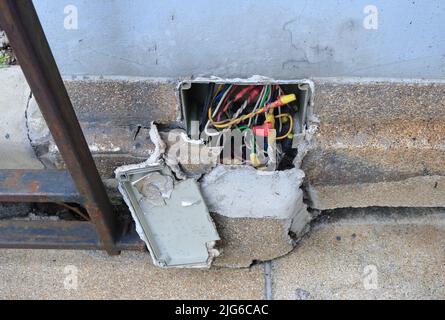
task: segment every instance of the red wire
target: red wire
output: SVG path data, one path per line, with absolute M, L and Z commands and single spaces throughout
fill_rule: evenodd
M 229 92 L 223 101 L 222 104 L 223 105 L 230 96 L 236 90 L 237 86 L 233 86 L 229 91 Z M 227 110 L 228 106 L 224 105 L 226 106 L 221 110 L 219 112 L 217 116 L 217 121 L 219 122 L 224 111 L 225 112 Z M 228 103 L 231 101 L 226 102 Z

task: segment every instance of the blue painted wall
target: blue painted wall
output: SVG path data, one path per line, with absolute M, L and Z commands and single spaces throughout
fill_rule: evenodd
M 406 78 L 445 78 L 445 1 L 441 0 L 268 0 L 231 0 L 217 1 L 193 0 L 187 1 L 149 0 L 33 0 L 60 68 L 64 75 L 111 75 L 165 77 L 175 78 L 202 75 L 214 75 L 228 77 L 246 77 L 257 74 L 284 79 L 308 77 L 352 76 Z M 75 5 L 78 10 L 78 30 L 68 30 L 64 28 L 65 13 L 64 8 L 68 5 Z M 366 15 L 363 10 L 368 5 L 374 5 L 378 10 L 378 29 L 366 29 L 363 24 Z

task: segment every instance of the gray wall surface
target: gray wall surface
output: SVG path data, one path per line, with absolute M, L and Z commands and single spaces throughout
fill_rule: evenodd
M 66 75 L 112 75 L 177 78 L 204 75 L 213 75 L 227 77 L 247 77 L 257 74 L 284 79 L 308 77 L 338 77 L 347 76 L 401 78 L 445 78 L 445 0 L 274 0 L 175 1 L 161 0 L 33 0 L 62 74 Z M 369 14 L 363 10 L 369 4 L 378 9 L 378 29 L 370 29 L 364 25 Z M 78 22 L 77 29 L 64 28 L 64 22 L 73 12 L 64 12 L 66 5 L 74 5 L 77 9 Z

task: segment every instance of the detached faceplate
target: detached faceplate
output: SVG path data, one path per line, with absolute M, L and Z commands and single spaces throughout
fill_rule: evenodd
M 146 242 L 154 263 L 161 267 L 170 267 L 209 268 L 213 259 L 219 252 L 214 248 L 215 242 L 220 239 L 196 181 L 192 179 L 176 182 L 168 168 L 161 165 L 120 170 L 115 173 L 119 183 L 119 188 L 132 214 L 141 238 Z

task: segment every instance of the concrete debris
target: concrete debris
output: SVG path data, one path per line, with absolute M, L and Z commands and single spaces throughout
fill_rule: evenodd
M 307 154 L 313 147 L 313 138 L 315 134 L 318 130 L 318 125 L 313 123 L 313 124 L 308 125 L 303 134 L 294 136 L 293 144 L 298 150 L 297 154 L 293 161 L 293 165 L 297 168 L 301 168 L 303 160 Z
M 215 212 L 228 217 L 259 218 L 267 218 L 288 219 L 298 212 L 303 204 L 302 199 L 302 191 L 300 188 L 304 178 L 304 172 L 296 168 L 284 171 L 261 171 L 249 166 L 226 166 L 220 165 L 208 174 L 204 176 L 201 182 L 201 188 L 202 192 L 210 211 Z
M 159 134 L 157 127 L 154 123 L 151 123 L 149 134 L 151 140 L 155 146 L 155 150 L 154 151 L 147 160 L 146 163 L 148 164 L 152 164 L 159 163 L 161 159 L 161 158 L 165 152 L 166 146 Z
M 28 130 L 28 134 L 32 144 L 37 146 L 46 142 L 50 139 L 51 135 L 48 127 L 39 108 L 34 96 L 32 96 L 29 101 L 26 111 L 26 123 Z
M 148 164 L 154 163 L 158 163 L 162 158 L 170 169 L 174 172 L 176 178 L 182 180 L 186 179 L 186 175 L 182 171 L 176 158 L 169 156 L 169 153 L 166 153 L 166 145 L 160 135 L 156 125 L 152 122 L 150 129 L 149 135 L 151 140 L 155 146 L 155 150 L 147 161 Z
M 301 238 L 309 229 L 309 224 L 312 218 L 303 199 L 303 193 L 300 187 L 304 178 L 304 173 L 296 168 L 284 171 L 260 171 L 248 166 L 230 166 L 220 165 L 204 176 L 201 181 L 201 190 L 204 198 L 217 223 L 218 229 L 223 240 L 222 253 L 215 261 L 215 265 L 229 267 L 249 267 L 253 261 L 264 261 L 271 260 L 289 253 L 293 248 L 297 240 Z
M 304 235 L 312 218 L 303 201 L 303 193 L 301 187 L 304 177 L 304 172 L 296 168 L 283 171 L 262 171 L 246 165 L 217 165 L 221 149 L 208 147 L 198 140 L 190 140 L 183 129 L 175 129 L 168 132 L 159 133 L 155 124 L 151 125 L 150 138 L 155 147 L 149 159 L 141 164 L 121 167 L 116 170 L 116 176 L 121 182 L 120 190 L 129 206 L 141 237 L 153 251 L 153 246 L 145 229 L 155 233 L 160 231 L 158 227 L 145 228 L 128 194 L 133 187 L 137 194 L 134 198 L 139 199 L 137 204 L 144 213 L 146 219 L 162 211 L 166 221 L 173 211 L 190 210 L 194 212 L 203 206 L 208 208 L 218 222 L 219 228 L 223 228 L 222 253 L 215 261 L 216 265 L 234 267 L 248 267 L 254 260 L 269 260 L 285 254 L 291 251 L 297 239 Z M 190 181 L 198 185 L 192 178 L 200 179 L 200 195 L 186 196 L 182 195 L 178 203 L 172 198 L 179 185 L 178 180 Z M 249 228 L 244 228 L 243 236 L 239 235 L 234 238 L 232 234 L 242 219 Z M 121 178 L 124 174 L 129 178 L 133 170 L 135 175 L 130 187 L 125 188 Z M 261 246 L 256 245 L 260 250 L 252 250 L 259 231 L 264 241 Z M 213 245 L 208 241 L 208 254 L 212 256 Z M 154 259 L 156 264 L 162 266 L 159 257 Z M 141 174 L 144 168 L 155 171 Z M 163 167 L 162 172 L 154 170 L 156 166 Z M 169 220 L 171 229 L 177 226 L 171 226 L 174 220 Z M 186 238 L 185 230 L 180 233 Z M 257 223 L 258 228 L 250 228 Z M 223 221 L 224 225 L 219 224 Z
M 181 201 L 181 206 L 184 207 L 189 207 L 200 203 L 202 201 L 199 199 L 186 199 Z
M 248 268 L 252 266 L 252 263 L 260 261 L 269 261 L 285 255 L 294 250 L 294 243 L 289 235 L 289 220 L 264 218 L 230 218 L 214 213 L 212 216 L 216 224 L 218 232 L 222 240 L 219 247 L 222 253 L 213 261 L 213 266 L 219 267 L 240 268 Z
M 223 147 L 208 147 L 200 140 L 191 140 L 187 135 L 185 130 L 181 129 L 174 129 L 167 132 L 160 133 L 167 146 L 165 160 L 170 167 L 178 165 L 187 176 L 187 177 L 199 179 L 204 174 L 209 173 L 217 164 Z

